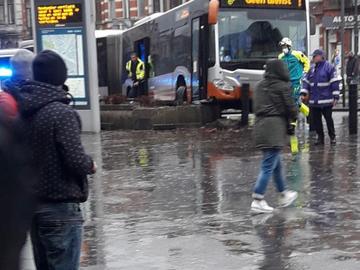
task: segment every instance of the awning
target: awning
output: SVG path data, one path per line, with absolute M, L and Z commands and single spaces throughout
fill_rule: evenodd
M 341 16 L 324 16 L 322 19 L 322 23 L 324 28 L 329 29 L 339 29 L 341 26 Z M 345 28 L 354 28 L 355 22 L 355 16 L 353 15 L 345 15 L 344 19 L 345 23 Z M 360 22 L 360 14 L 358 17 L 358 22 Z

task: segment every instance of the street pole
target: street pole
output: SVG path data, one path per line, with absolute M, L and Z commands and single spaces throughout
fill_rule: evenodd
M 150 15 L 154 13 L 154 0 L 149 0 L 148 3 L 148 15 Z
M 339 89 L 342 91 L 343 95 L 343 107 L 347 106 L 346 105 L 346 94 L 345 87 L 344 74 L 344 70 L 345 64 L 344 66 L 345 56 L 344 58 L 345 50 L 344 46 L 345 32 L 345 0 L 341 0 L 341 27 L 340 25 L 341 33 L 341 73 L 342 85 L 342 89 Z
M 359 55 L 358 54 L 359 46 L 359 37 L 358 20 L 358 0 L 355 0 L 355 18 L 354 33 L 354 37 L 355 47 L 354 45 L 355 56 Z
M 349 133 L 352 134 L 357 134 L 358 130 L 358 79 L 356 75 L 355 78 L 352 78 L 349 84 Z M 354 56 L 357 60 L 358 48 L 359 37 L 358 20 L 358 0 L 355 0 L 355 15 L 354 36 L 355 45 L 354 47 L 355 51 Z
M 164 0 L 160 0 L 160 12 L 165 12 L 164 7 Z

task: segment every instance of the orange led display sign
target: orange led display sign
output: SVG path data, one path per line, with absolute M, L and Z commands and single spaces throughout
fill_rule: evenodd
M 62 5 L 57 5 L 37 6 L 37 21 L 38 25 L 42 26 L 47 25 L 53 25 L 73 23 L 82 23 L 82 13 L 81 4 L 64 4 Z
M 223 8 L 278 8 L 287 9 L 285 8 L 292 9 L 305 9 L 305 0 L 220 0 L 220 6 Z

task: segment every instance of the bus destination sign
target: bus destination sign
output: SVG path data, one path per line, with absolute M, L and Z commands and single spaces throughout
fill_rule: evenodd
M 37 22 L 39 26 L 60 25 L 65 25 L 69 23 L 82 23 L 82 15 L 81 4 L 62 4 L 60 5 L 55 5 L 37 6 Z
M 220 0 L 220 7 L 223 8 L 271 8 L 292 9 L 305 9 L 305 0 Z

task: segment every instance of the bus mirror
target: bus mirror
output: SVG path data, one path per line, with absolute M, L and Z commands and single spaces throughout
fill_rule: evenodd
M 209 9 L 208 22 L 210 25 L 214 25 L 216 24 L 218 19 L 219 5 L 219 0 L 211 0 L 209 3 Z
M 310 35 L 315 35 L 316 33 L 316 20 L 315 16 L 310 15 Z

